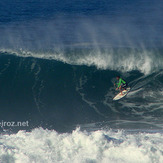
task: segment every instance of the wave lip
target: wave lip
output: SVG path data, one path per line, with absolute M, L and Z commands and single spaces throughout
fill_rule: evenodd
M 75 65 L 79 65 L 94 66 L 98 68 L 98 69 L 107 70 L 107 69 L 112 70 L 123 72 L 127 72 L 135 70 L 137 70 L 146 75 L 147 75 L 156 71 L 158 71 L 163 68 L 163 58 L 161 54 L 161 50 L 146 50 L 130 49 L 126 48 L 108 49 L 104 49 L 97 48 L 93 49 L 58 49 L 54 51 L 37 52 L 27 51 L 22 49 L 16 50 L 1 50 L 1 52 L 6 52 L 10 54 L 22 57 L 32 57 L 44 59 L 54 60 L 63 62 L 68 64 Z

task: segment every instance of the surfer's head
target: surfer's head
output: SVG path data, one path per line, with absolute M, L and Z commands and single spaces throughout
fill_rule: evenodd
M 116 76 L 116 79 L 119 80 L 120 78 L 120 76 Z

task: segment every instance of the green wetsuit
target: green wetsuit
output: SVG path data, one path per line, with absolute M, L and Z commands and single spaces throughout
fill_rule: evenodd
M 119 89 L 119 87 L 120 87 L 122 83 L 125 84 L 127 83 L 121 78 L 119 78 L 119 83 L 117 84 Z

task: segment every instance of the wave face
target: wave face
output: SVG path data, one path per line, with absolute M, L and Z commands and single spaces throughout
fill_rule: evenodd
M 16 53 L 1 53 L 1 90 L 0 99 L 1 115 L 3 115 L 3 120 L 8 122 L 11 118 L 15 121 L 28 120 L 30 123 L 30 128 L 32 129 L 40 126 L 61 131 L 68 131 L 80 124 L 94 123 L 94 128 L 98 128 L 99 122 L 103 122 L 100 125 L 104 127 L 108 125 L 115 128 L 147 128 L 162 129 L 162 97 L 162 89 L 163 85 L 161 63 L 162 65 L 161 51 L 157 55 L 161 58 L 154 58 L 158 60 L 158 66 L 151 62 L 156 55 L 148 53 L 144 57 L 149 59 L 137 61 L 133 58 L 139 57 L 140 53 L 130 55 L 131 50 L 122 50 L 117 49 L 114 55 L 103 56 L 108 58 L 108 60 L 104 59 L 100 60 L 98 55 L 92 55 L 92 60 L 90 57 L 94 50 L 77 50 L 67 50 L 67 54 L 55 54 L 51 54 L 48 59 L 46 54 L 42 55 L 41 54 L 23 53 L 24 55 Z M 121 75 L 128 82 L 131 87 L 131 91 L 126 98 L 117 102 L 113 102 L 113 98 L 117 92 L 114 89 L 114 84 L 116 75 Z M 127 67 L 122 67 L 123 56 Z M 110 63 L 102 68 L 102 62 L 107 64 L 107 60 Z M 126 54 L 121 57 L 121 53 L 117 53 L 120 52 L 125 51 Z M 117 62 L 117 64 L 113 65 L 113 61 Z M 84 52 L 85 56 L 81 57 Z M 57 60 L 53 59 L 57 56 Z M 90 63 L 91 60 L 95 62 Z

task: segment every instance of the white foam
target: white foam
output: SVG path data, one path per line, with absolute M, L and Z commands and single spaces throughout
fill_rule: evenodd
M 128 134 L 123 131 L 116 132 L 111 130 L 107 131 L 102 130 L 91 132 L 83 132 L 77 129 L 71 133 L 66 133 L 60 134 L 53 130 L 45 130 L 41 128 L 37 128 L 30 132 L 20 131 L 16 134 L 8 135 L 1 135 L 0 142 L 0 162 L 19 163 L 50 163 L 59 162 L 84 163 L 95 162 L 108 163 L 106 162 L 115 163 L 142 163 L 163 162 L 163 137 L 163 133 L 132 133 Z
M 22 57 L 33 57 L 45 59 L 51 59 L 74 65 L 80 65 L 95 66 L 99 69 L 102 69 L 107 70 L 105 69 L 115 70 L 123 72 L 129 72 L 127 71 L 137 70 L 145 74 L 148 74 L 155 71 L 159 70 L 163 68 L 163 59 L 159 53 L 155 53 L 151 51 L 147 51 L 145 50 L 140 52 L 133 50 L 126 54 L 125 52 L 119 50 L 119 52 L 115 54 L 112 49 L 106 49 L 102 51 L 99 49 L 95 49 L 91 51 L 86 53 L 82 52 L 82 55 L 77 53 L 67 54 L 63 51 L 59 49 L 57 51 L 53 52 L 42 52 L 38 53 L 22 50 L 24 49 L 20 49 L 15 51 L 11 50 L 1 50 L 1 52 L 8 52 L 8 53 Z

